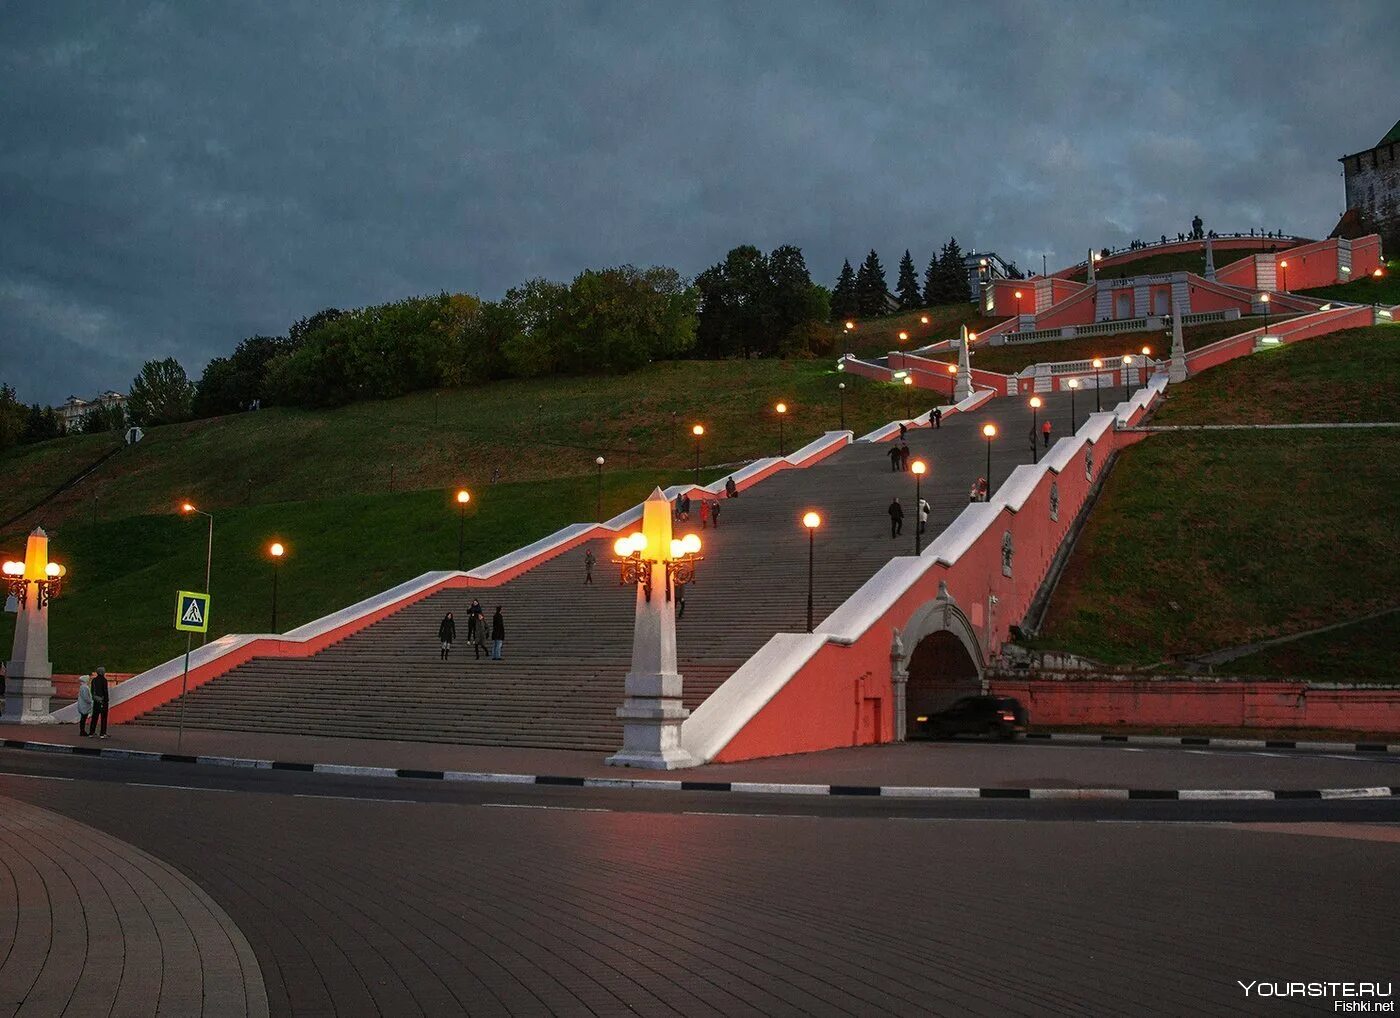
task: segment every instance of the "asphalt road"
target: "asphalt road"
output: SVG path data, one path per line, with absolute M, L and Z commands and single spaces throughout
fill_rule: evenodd
M 929 801 L 472 785 L 74 758 L 0 751 L 0 795 L 45 807 L 142 850 L 185 874 L 236 922 L 256 956 L 273 1014 L 1185 1014 L 1317 1013 L 1325 1002 L 1249 999 L 1235 981 L 1394 980 L 1400 967 L 1400 805 L 1393 800 L 1240 802 Z

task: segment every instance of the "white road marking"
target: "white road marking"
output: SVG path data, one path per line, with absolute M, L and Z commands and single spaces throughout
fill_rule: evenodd
M 129 787 L 140 787 L 195 791 L 202 792 L 238 792 L 244 790 L 236 789 L 177 785 L 160 783 L 127 782 L 123 783 Z
M 613 811 L 607 808 L 562 806 L 529 804 L 498 803 L 482 803 L 484 807 L 519 809 L 528 809 L 579 812 L 595 812 L 600 813 Z
M 423 804 L 421 800 L 400 799 L 331 795 L 308 793 L 294 793 L 293 798 L 327 799 L 362 802 L 390 803 Z
M 683 815 L 698 816 L 707 816 L 755 818 L 791 818 L 824 819 L 818 815 L 804 814 L 778 814 L 711 811 L 683 811 Z M 827 817 L 831 819 L 836 817 Z
M 5 776 L 45 780 L 70 781 L 76 780 L 70 777 L 46 775 L 17 772 L 2 772 Z

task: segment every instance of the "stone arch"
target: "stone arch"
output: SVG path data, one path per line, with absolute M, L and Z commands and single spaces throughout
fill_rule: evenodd
M 908 710 L 938 709 L 960 696 L 982 691 L 984 667 L 982 650 L 974 627 L 949 594 L 944 583 L 939 584 L 939 596 L 916 610 L 903 629 L 895 632 L 891 654 L 895 739 L 902 742 L 906 736 Z

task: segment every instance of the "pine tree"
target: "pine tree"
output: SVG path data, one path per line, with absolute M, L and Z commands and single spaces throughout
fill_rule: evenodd
M 864 317 L 877 317 L 887 313 L 886 298 L 888 290 L 883 268 L 875 250 L 871 249 L 856 277 L 856 291 L 859 314 Z
M 840 274 L 832 292 L 831 305 L 831 315 L 833 320 L 844 320 L 859 313 L 856 294 L 856 275 L 848 260 L 845 260 Z
M 951 238 L 945 249 L 947 269 L 945 298 L 948 303 L 971 301 L 971 293 L 961 250 L 955 238 Z
M 940 303 L 940 286 L 941 278 L 939 274 L 940 262 L 938 252 L 931 255 L 924 277 L 924 285 L 923 298 L 925 306 L 934 306 Z
M 897 290 L 900 309 L 905 311 L 913 310 L 922 306 L 922 295 L 919 285 L 914 264 L 910 253 L 907 248 L 899 264 Z

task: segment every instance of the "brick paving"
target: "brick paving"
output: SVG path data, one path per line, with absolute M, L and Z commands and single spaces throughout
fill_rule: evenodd
M 65 816 L 5 797 L 0 800 L 0 1014 L 87 1016 L 109 1015 L 240 1016 L 251 1018 L 268 1014 L 268 1003 L 256 957 L 245 938 L 221 907 L 174 867 L 123 841 Z
M 1393 979 L 1400 923 L 1392 904 L 1400 887 L 1400 845 L 1341 836 L 1311 837 L 1200 825 L 960 822 L 586 812 L 387 802 L 16 781 L 7 788 L 155 852 L 195 877 L 238 923 L 259 957 L 273 1014 L 852 1015 L 1257 1014 L 1234 980 Z

